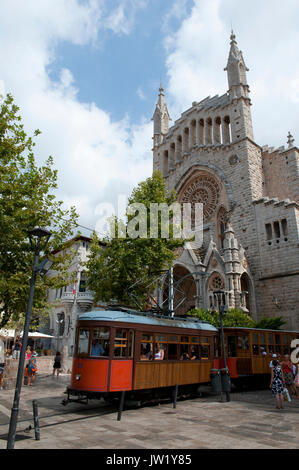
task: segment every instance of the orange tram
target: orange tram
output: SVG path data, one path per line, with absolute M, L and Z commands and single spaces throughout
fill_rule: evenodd
M 221 348 L 221 336 L 219 330 L 208 323 L 192 318 L 168 317 L 147 312 L 139 312 L 120 309 L 116 310 L 92 311 L 80 315 L 77 322 L 76 339 L 72 370 L 71 382 L 66 392 L 68 397 L 64 402 L 103 398 L 108 400 L 120 397 L 121 392 L 129 392 L 125 395 L 133 400 L 142 398 L 146 401 L 153 400 L 164 394 L 170 396 L 175 387 L 179 387 L 180 393 L 191 392 L 199 392 L 199 385 L 210 383 L 210 369 L 222 369 L 224 365 Z M 290 352 L 291 341 L 299 336 L 296 332 L 262 330 L 242 328 L 224 328 L 225 333 L 227 364 L 232 381 L 270 373 L 269 363 L 271 359 L 271 353 L 285 354 Z

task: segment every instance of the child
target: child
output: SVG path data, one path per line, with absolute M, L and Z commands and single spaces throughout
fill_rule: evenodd
M 36 361 L 36 357 L 32 354 L 29 360 L 28 367 L 28 386 L 30 386 L 34 383 L 35 379 L 36 369 L 37 371 Z M 31 352 L 34 353 L 34 352 L 35 351 Z

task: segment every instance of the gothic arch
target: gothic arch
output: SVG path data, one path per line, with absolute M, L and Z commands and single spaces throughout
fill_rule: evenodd
M 174 296 L 174 303 L 173 301 L 175 316 L 179 316 L 187 313 L 192 308 L 196 307 L 197 293 L 197 289 L 195 280 L 193 275 L 184 265 L 176 263 L 173 268 Z M 169 290 L 169 277 L 168 274 L 165 278 L 163 288 L 163 303 L 164 307 L 168 307 L 167 303 L 169 295 L 168 288 Z
M 241 276 L 240 281 L 240 286 L 242 294 L 241 304 L 241 308 L 245 311 L 248 311 L 250 315 L 252 315 L 254 310 L 253 299 L 253 286 L 252 281 L 250 277 L 246 271 L 244 271 Z

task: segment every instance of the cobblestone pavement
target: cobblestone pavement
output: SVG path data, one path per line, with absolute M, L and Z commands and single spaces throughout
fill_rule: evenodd
M 299 449 L 299 400 L 294 400 L 290 403 L 286 402 L 283 410 L 276 409 L 270 390 L 235 392 L 231 393 L 231 402 L 221 402 L 221 396 L 212 395 L 208 386 L 203 391 L 202 398 L 179 400 L 175 409 L 170 402 L 154 406 L 127 409 L 123 412 L 121 421 L 117 421 L 117 408 L 95 400 L 90 401 L 87 405 L 71 403 L 64 407 L 60 402 L 66 397 L 63 393 L 70 377 L 62 374 L 59 379 L 51 377 L 38 377 L 33 387 L 22 387 L 15 448 L 16 449 L 177 449 Z M 0 394 L 0 449 L 5 449 L 10 416 L 14 394 L 14 390 L 2 390 Z M 37 399 L 39 409 L 40 441 L 35 440 L 34 429 L 25 431 L 31 425 L 33 429 L 32 399 Z

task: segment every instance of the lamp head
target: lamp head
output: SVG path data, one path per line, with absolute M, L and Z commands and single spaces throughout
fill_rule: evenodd
M 47 230 L 40 227 L 35 227 L 35 228 L 29 231 L 28 230 L 28 235 L 30 243 L 32 248 L 40 250 L 45 248 L 52 234 L 51 232 Z

